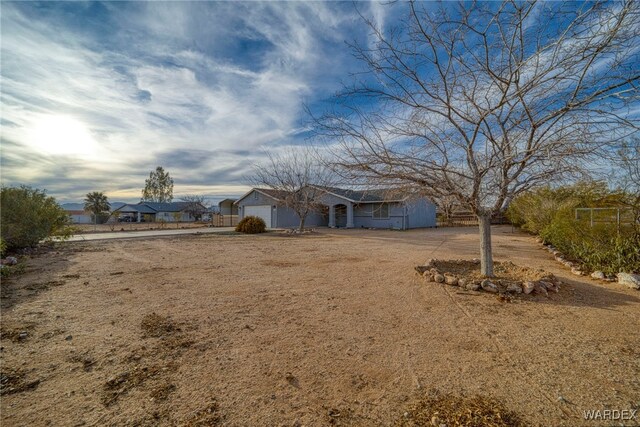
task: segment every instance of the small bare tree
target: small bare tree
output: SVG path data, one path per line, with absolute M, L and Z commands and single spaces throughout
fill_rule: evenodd
M 300 219 L 299 230 L 303 232 L 306 218 L 313 212 L 319 212 L 323 209 L 323 205 L 319 203 L 319 199 L 327 192 L 326 187 L 330 186 L 332 182 L 330 169 L 325 167 L 318 153 L 306 148 L 293 148 L 277 154 L 268 153 L 266 163 L 254 165 L 254 173 L 250 180 L 256 187 L 266 187 L 276 191 L 281 204 L 293 210 Z
M 422 193 L 437 199 L 452 196 L 477 216 L 480 224 L 481 270 L 485 276 L 493 276 L 490 223 L 492 215 L 504 210 L 516 195 L 538 185 L 574 176 L 584 169 L 606 145 L 638 130 L 638 120 L 628 112 L 638 105 L 638 85 L 640 81 L 640 2 L 535 3 L 507 1 L 501 4 L 489 2 L 432 5 L 407 3 L 407 18 L 400 27 L 384 32 L 371 21 L 367 21 L 376 43 L 364 46 L 352 45 L 355 54 L 367 69 L 337 96 L 338 109 L 314 118 L 317 134 L 331 144 L 340 144 L 342 150 L 334 162 L 346 175 L 373 183 L 416 185 Z
M 186 212 L 197 220 L 200 220 L 206 211 L 206 207 L 205 205 L 206 199 L 204 196 L 196 195 L 188 195 L 181 198 L 181 201 L 186 202 L 184 210 Z

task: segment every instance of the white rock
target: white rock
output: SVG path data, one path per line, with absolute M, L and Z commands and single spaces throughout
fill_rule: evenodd
M 10 257 L 6 257 L 5 262 L 6 264 L 11 265 L 16 265 L 18 262 L 17 258 L 12 256 L 8 256 Z
M 481 285 L 482 289 L 488 292 L 494 293 L 498 293 L 498 289 L 496 285 L 494 283 L 487 279 L 486 279 L 481 282 Z
M 441 274 L 435 274 L 434 277 L 435 282 L 439 283 L 443 283 L 445 281 L 445 277 Z
M 470 291 L 478 291 L 481 287 L 481 285 L 479 283 L 475 282 L 469 282 L 471 283 L 467 283 L 465 288 Z
M 583 272 L 579 269 L 575 267 L 574 266 L 571 270 L 571 273 L 578 276 L 582 276 L 583 274 Z
M 534 291 L 535 287 L 535 283 L 530 281 L 528 281 L 523 283 L 522 289 L 525 294 L 530 294 Z
M 427 272 L 424 272 L 423 277 L 425 278 L 426 282 L 433 282 L 434 280 L 433 273 L 432 275 L 429 271 L 425 271 Z
M 463 287 L 461 288 L 465 288 L 466 284 L 467 284 L 467 280 L 463 278 L 459 278 L 461 279 L 458 279 L 458 286 Z
M 640 290 L 640 274 L 618 273 L 617 275 L 618 283 L 626 286 L 632 289 Z
M 590 276 L 595 279 L 602 280 L 603 280 L 606 278 L 605 274 L 601 271 L 594 271 Z
M 454 276 L 446 275 L 445 278 L 445 283 L 449 285 L 456 286 L 458 285 L 458 279 Z

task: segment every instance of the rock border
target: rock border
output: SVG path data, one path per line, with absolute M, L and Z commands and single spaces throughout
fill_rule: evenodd
M 620 272 L 615 275 L 607 275 L 601 271 L 597 270 L 590 273 L 589 276 L 593 279 L 605 282 L 616 282 L 631 289 L 640 290 L 640 274 L 636 274 Z M 542 238 L 538 237 L 535 240 L 542 245 L 554 258 L 558 262 L 571 270 L 571 273 L 577 276 L 583 276 L 587 275 L 584 270 L 583 265 L 580 261 L 574 262 L 567 260 L 564 255 L 551 244 L 545 244 Z
M 559 293 L 561 281 L 550 273 L 546 275 L 541 279 L 536 281 L 527 281 L 496 279 L 487 278 L 482 280 L 470 279 L 461 275 L 441 270 L 436 267 L 437 259 L 430 259 L 423 265 L 415 267 L 418 274 L 425 279 L 426 283 L 435 283 L 458 287 L 468 291 L 482 291 L 495 294 L 522 294 L 526 295 L 533 294 L 548 296 L 549 292 Z M 476 259 L 470 260 L 440 260 L 448 262 L 480 264 L 480 260 Z

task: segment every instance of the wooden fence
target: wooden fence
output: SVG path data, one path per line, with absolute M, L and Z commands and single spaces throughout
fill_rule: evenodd
M 448 218 L 444 218 L 444 216 L 438 213 L 437 218 L 437 227 L 454 227 L 475 226 L 479 225 L 477 217 L 469 211 L 460 211 L 454 213 Z M 500 224 L 508 224 L 510 223 L 503 214 L 499 214 L 492 217 L 491 223 L 495 225 Z
M 215 227 L 235 227 L 238 222 L 238 215 L 229 215 L 213 214 L 211 223 Z

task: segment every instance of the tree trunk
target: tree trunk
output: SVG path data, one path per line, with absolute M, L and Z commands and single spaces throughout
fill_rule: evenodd
M 306 218 L 306 216 L 301 216 L 300 219 L 299 231 L 302 232 L 304 231 L 304 227 Z
M 481 266 L 481 275 L 488 277 L 493 277 L 493 265 L 491 241 L 491 214 L 479 214 L 478 218 L 480 234 Z

